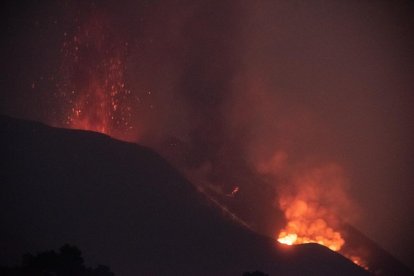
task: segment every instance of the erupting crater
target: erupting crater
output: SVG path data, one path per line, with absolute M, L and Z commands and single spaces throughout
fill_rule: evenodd
M 308 204 L 301 200 L 295 200 L 286 206 L 285 212 L 285 216 L 287 220 L 287 225 L 279 232 L 277 240 L 281 244 L 289 246 L 294 245 L 310 243 L 317 243 L 341 254 L 357 265 L 369 271 L 369 269 L 365 261 L 361 257 L 350 254 L 343 250 L 343 246 L 345 241 L 339 230 L 336 230 L 332 227 L 323 219 L 317 216 L 318 213 L 323 214 L 323 211 L 317 211 L 314 206 Z
M 339 251 L 345 242 L 340 233 L 328 225 L 326 221 L 319 216 L 325 212 L 322 210 L 318 210 L 317 207 L 311 205 L 302 200 L 295 200 L 285 206 L 285 215 L 288 222 L 285 228 L 278 234 L 278 242 L 289 245 L 308 243 L 316 243 L 325 246 L 334 251 Z
M 341 254 L 363 268 L 368 269 L 366 263 L 362 258 L 347 250 L 344 246 L 345 242 L 344 234 L 341 229 L 343 228 L 341 214 L 347 214 L 352 207 L 345 190 L 346 182 L 342 168 L 339 165 L 332 163 L 313 167 L 293 172 L 288 178 L 291 181 L 289 187 L 295 187 L 288 190 L 281 190 L 279 197 L 279 206 L 284 213 L 286 224 L 276 236 L 279 243 L 286 245 L 294 245 L 310 243 L 317 243 Z

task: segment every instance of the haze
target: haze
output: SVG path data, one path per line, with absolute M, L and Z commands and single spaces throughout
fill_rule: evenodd
M 167 155 L 171 152 L 165 146 L 172 138 L 190 148 L 185 157 L 173 156 L 177 166 L 200 182 L 221 193 L 230 193 L 240 169 L 248 168 L 254 171 L 277 154 L 285 154 L 294 168 L 322 163 L 332 163 L 341 165 L 347 183 L 343 188 L 346 193 L 346 203 L 351 205 L 352 212 L 344 210 L 344 218 L 407 264 L 414 258 L 412 234 L 414 230 L 413 201 L 413 100 L 413 5 L 407 1 L 288 1 L 110 1 L 95 3 L 80 1 L 42 1 L 24 5 L 9 1 L 3 7 L 1 66 L 1 112 L 8 115 L 39 121 L 64 128 L 70 104 L 58 90 L 67 79 L 62 70 L 63 59 L 61 49 L 66 35 L 72 36 L 98 14 L 108 27 L 107 37 L 128 47 L 122 54 L 125 59 L 125 82 L 132 95 L 128 105 L 132 108 L 130 122 L 133 128 L 127 139 L 150 146 Z M 259 205 L 268 188 L 247 184 L 239 190 L 255 191 L 246 202 Z M 264 213 L 270 228 L 262 231 L 268 233 L 274 231 L 273 220 L 282 214 Z M 77 77 L 70 76 L 71 82 L 78 82 Z M 275 198 L 281 185 L 276 184 Z

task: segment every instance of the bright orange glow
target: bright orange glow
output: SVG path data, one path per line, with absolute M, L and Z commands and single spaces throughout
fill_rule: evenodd
M 295 244 L 296 241 L 298 237 L 297 238 L 297 234 L 293 233 L 288 233 L 284 231 L 282 231 L 279 235 L 278 242 L 283 243 L 281 244 L 291 245 Z
M 349 207 L 349 202 L 344 191 L 345 182 L 340 166 L 333 164 L 328 164 L 323 166 L 312 168 L 304 168 L 299 172 L 295 172 L 289 177 L 292 189 L 280 191 L 279 200 L 279 204 L 284 213 L 286 220 L 286 225 L 277 235 L 277 241 L 282 244 L 289 245 L 293 245 L 309 243 L 317 243 L 328 248 L 333 251 L 337 251 L 358 265 L 368 270 L 368 268 L 364 261 L 359 257 L 342 252 L 345 241 L 341 232 L 341 225 L 338 218 L 342 214 L 347 213 L 343 210 Z
M 325 220 L 320 217 L 323 212 L 318 211 L 315 207 L 302 200 L 296 199 L 290 203 L 285 211 L 285 215 L 288 221 L 288 223 L 278 236 L 278 242 L 290 245 L 294 244 L 313 243 L 317 243 L 327 247 L 334 251 L 339 251 L 345 242 L 340 233 L 328 225 Z
M 339 251 L 345 242 L 341 234 L 338 229 L 337 211 L 341 210 L 338 206 L 345 206 L 347 202 L 345 193 L 343 191 L 344 182 L 341 168 L 333 163 L 319 167 L 303 169 L 303 171 L 295 174 L 291 177 L 292 185 L 295 188 L 289 192 L 285 191 L 280 194 L 279 204 L 284 213 L 287 223 L 278 235 L 278 242 L 287 244 L 317 243 L 327 247 L 334 251 Z

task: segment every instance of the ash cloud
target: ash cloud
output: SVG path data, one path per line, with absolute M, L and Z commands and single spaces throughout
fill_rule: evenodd
M 82 1 L 70 1 L 39 5 L 23 11 L 10 4 L 10 9 L 20 20 L 9 20 L 6 24 L 10 38 L 3 52 L 9 53 L 1 69 L 7 79 L 2 81 L 3 90 L 20 91 L 2 93 L 2 111 L 10 115 L 39 120 L 49 123 L 59 115 L 58 101 L 50 94 L 55 88 L 54 73 L 60 64 L 59 49 L 65 32 L 69 32 L 77 26 L 76 18 L 83 20 L 95 9 L 102 12 L 116 34 L 113 39 L 128 42 L 125 77 L 126 84 L 133 93 L 131 123 L 135 128 L 135 141 L 154 147 L 212 195 L 222 198 L 224 203 L 263 233 L 272 236 L 284 226 L 283 213 L 279 208 L 278 195 L 287 189 L 296 188 L 294 179 L 311 171 L 331 165 L 340 166 L 341 178 L 340 193 L 346 193 L 360 209 L 360 220 L 348 217 L 349 198 L 345 195 L 338 211 L 385 248 L 402 258 L 409 259 L 413 250 L 395 240 L 393 236 L 411 236 L 414 222 L 407 212 L 413 206 L 410 198 L 414 192 L 411 185 L 412 143 L 412 53 L 412 6 L 403 1 L 396 3 L 349 3 L 318 1 L 311 4 L 305 1 L 162 1 L 126 1 L 120 2 L 108 0 L 97 3 Z M 241 189 L 233 198 L 225 198 L 236 186 Z
M 241 187 L 235 200 L 244 204 L 227 203 L 268 235 L 283 225 L 273 222 L 282 220 L 283 214 L 277 210 L 277 196 L 284 182 L 279 178 L 287 178 L 295 173 L 281 173 L 274 177 L 257 173 L 257 165 L 270 159 L 280 151 L 285 151 L 292 167 L 302 167 L 310 170 L 334 163 L 342 167 L 345 184 L 340 187 L 339 193 L 348 195 L 339 209 L 340 214 L 394 253 L 398 251 L 408 257 L 410 249 L 401 250 L 401 245 L 390 237 L 390 233 L 402 233 L 414 224 L 406 220 L 406 210 L 401 201 L 409 205 L 409 199 L 402 194 L 414 194 L 409 187 L 407 162 L 410 158 L 410 109 L 407 103 L 413 100 L 409 93 L 412 87 L 409 75 L 412 56 L 408 50 L 413 41 L 408 34 L 411 24 L 407 18 L 409 8 L 404 1 L 398 4 L 319 2 L 312 5 L 300 1 L 293 3 L 278 2 L 242 3 L 213 1 L 205 3 L 159 5 L 148 19 L 149 30 L 145 35 L 144 46 L 136 49 L 134 62 L 140 70 L 132 70 L 131 80 L 153 90 L 154 109 L 145 114 L 144 123 L 149 117 L 148 134 L 143 140 L 171 157 L 180 168 L 190 169 L 191 176 L 217 194 L 228 194 L 236 185 Z M 350 197 L 353 205 L 360 207 L 359 221 L 348 214 Z M 385 213 L 377 209 L 378 202 L 390 211 Z M 387 225 L 388 231 L 378 231 Z M 389 183 L 399 181 L 397 186 Z
M 301 166 L 310 170 L 333 162 L 329 148 L 329 130 L 324 121 L 308 102 L 316 88 L 296 83 L 306 77 L 299 69 L 301 56 L 296 57 L 300 50 L 307 49 L 307 45 L 299 45 L 299 41 L 293 44 L 300 49 L 285 48 L 293 41 L 279 40 L 278 31 L 282 34 L 291 30 L 274 30 L 281 18 L 271 19 L 273 10 L 282 8 L 269 3 L 265 6 L 227 1 L 211 1 L 188 4 L 163 4 L 153 7 L 152 12 L 143 17 L 142 37 L 135 41 L 131 56 L 129 77 L 133 91 L 141 92 L 142 104 L 136 106 L 138 123 L 142 129 L 140 142 L 156 148 L 172 161 L 194 182 L 233 210 L 260 232 L 273 237 L 284 224 L 283 214 L 279 207 L 278 196 L 284 188 L 295 184 L 283 178 L 293 178 L 301 173 L 285 172 L 262 173 L 257 167 L 271 158 L 281 150 L 288 154 L 290 166 L 297 168 Z M 345 217 L 344 206 L 335 207 L 325 202 L 319 204 L 325 208 L 340 209 L 341 213 L 336 215 Z M 231 200 L 226 197 L 237 186 L 240 192 Z M 335 194 L 345 195 L 345 187 L 338 187 Z M 295 68 L 288 70 L 295 58 L 297 64 Z M 299 71 L 299 76 L 291 75 Z

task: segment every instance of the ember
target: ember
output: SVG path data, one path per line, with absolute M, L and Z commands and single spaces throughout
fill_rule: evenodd
M 85 23 L 77 27 L 76 32 L 71 35 L 65 33 L 61 51 L 63 58 L 60 72 L 61 80 L 58 84 L 59 91 L 58 96 L 62 98 L 67 108 L 65 121 L 63 123 L 66 127 L 101 132 L 125 140 L 129 133 L 133 128 L 131 121 L 131 91 L 127 88 L 124 75 L 125 67 L 125 60 L 128 44 L 118 41 L 111 31 L 103 16 L 94 15 Z

